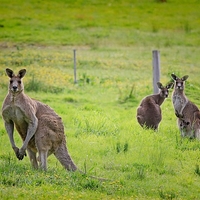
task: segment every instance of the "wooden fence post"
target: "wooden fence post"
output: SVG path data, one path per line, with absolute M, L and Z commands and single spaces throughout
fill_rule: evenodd
M 152 54 L 153 52 L 153 85 L 154 91 L 153 89 L 154 94 L 157 94 L 159 91 L 159 87 L 158 89 L 157 82 L 161 81 L 160 80 L 160 52 L 157 50 L 153 50 Z
M 78 83 L 77 82 L 76 73 L 76 49 L 74 49 L 73 52 L 74 52 L 73 56 L 74 60 L 74 84 Z

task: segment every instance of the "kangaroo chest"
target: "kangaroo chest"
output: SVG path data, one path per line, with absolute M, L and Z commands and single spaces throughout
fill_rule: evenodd
M 26 118 L 26 116 L 25 116 L 23 111 L 18 107 L 13 105 L 11 105 L 9 106 L 4 109 L 2 113 L 4 120 L 8 122 L 8 124 L 11 120 L 14 123 L 17 130 L 23 140 L 25 140 L 27 132 L 28 124 Z
M 174 94 L 173 97 L 172 101 L 173 99 L 173 105 L 175 110 L 180 114 L 182 113 L 182 111 L 187 103 L 189 101 L 187 99 L 180 95 L 176 94 Z
M 4 109 L 2 114 L 5 120 L 8 121 L 12 121 L 18 126 L 24 126 L 25 123 L 26 125 L 26 116 L 25 116 L 23 111 L 18 107 L 14 105 L 11 105 L 9 106 L 5 109 Z

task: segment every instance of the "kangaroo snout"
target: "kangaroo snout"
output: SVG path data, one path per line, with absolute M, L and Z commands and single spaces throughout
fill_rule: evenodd
M 14 86 L 12 87 L 13 91 L 17 91 L 17 86 Z
M 181 85 L 177 85 L 177 89 L 182 90 L 183 88 Z
M 169 94 L 168 92 L 167 93 L 166 92 L 164 96 L 166 97 L 164 98 L 168 98 Z

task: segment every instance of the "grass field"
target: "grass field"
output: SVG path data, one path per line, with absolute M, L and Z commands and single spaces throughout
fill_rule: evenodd
M 186 85 L 186 96 L 200 107 L 199 99 L 200 83 L 199 84 L 200 64 L 199 54 L 200 50 L 200 1 L 196 0 L 187 1 L 169 0 L 164 3 L 154 0 L 145 1 L 133 0 L 121 1 L 87 0 L 29 1 L 16 0 L 11 3 L 6 0 L 1 0 L 0 15 L 0 101 L 2 102 L 7 92 L 8 78 L 5 73 L 5 68 L 10 68 L 17 72 L 24 67 L 28 70 L 24 79 L 25 91 L 28 95 L 49 105 L 63 118 L 67 140 L 67 145 L 70 153 L 77 166 L 89 175 L 107 178 L 109 181 L 102 182 L 79 174 L 66 172 L 53 155 L 48 158 L 48 172 L 33 170 L 30 165 L 29 158 L 25 157 L 22 161 L 18 161 L 11 147 L 2 119 L 0 119 L 0 199 L 118 199 L 200 199 L 200 141 L 194 140 L 182 139 L 178 130 L 171 100 L 171 89 L 169 98 L 165 100 L 162 106 L 163 119 L 157 132 L 142 129 L 136 121 L 136 109 L 143 97 L 152 93 L 152 50 L 160 50 L 161 68 L 161 82 L 166 85 L 171 79 L 169 75 L 173 72 L 179 76 L 189 75 Z M 74 85 L 73 66 L 73 52 L 75 48 L 77 55 L 77 75 L 78 83 Z M 19 148 L 23 144 L 15 131 L 15 138 Z

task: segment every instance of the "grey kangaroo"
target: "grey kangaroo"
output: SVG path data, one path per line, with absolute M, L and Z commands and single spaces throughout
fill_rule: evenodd
M 40 166 L 43 170 L 47 170 L 47 157 L 53 153 L 60 162 L 67 170 L 72 171 L 76 171 L 77 167 L 74 163 L 68 152 L 66 145 L 66 140 L 64 132 L 64 128 L 61 117 L 58 116 L 49 106 L 42 103 L 36 100 L 32 99 L 24 93 L 24 88 L 23 84 L 22 79 L 25 75 L 26 71 L 25 69 L 20 70 L 16 76 L 12 70 L 7 68 L 6 72 L 10 80 L 9 82 L 8 93 L 3 103 L 2 110 L 2 115 L 4 120 L 5 126 L 7 132 L 13 149 L 18 159 L 22 160 L 26 154 L 26 150 L 27 150 L 32 166 L 37 169 Z M 13 135 L 14 129 L 14 125 L 17 130 L 23 141 L 23 145 L 20 149 L 16 146 Z M 40 155 L 36 158 L 37 153 Z
M 160 88 L 160 92 L 157 94 L 150 95 L 144 98 L 137 109 L 137 119 L 139 124 L 143 127 L 150 128 L 156 130 L 158 129 L 159 124 L 162 119 L 162 114 L 160 106 L 164 102 L 165 98 L 167 98 L 169 94 L 169 89 L 172 87 L 173 83 L 170 83 L 164 87 L 160 82 L 157 83 L 159 90 Z
M 187 98 L 184 92 L 185 85 L 185 81 L 188 79 L 188 75 L 186 75 L 181 78 L 177 77 L 175 74 L 171 74 L 171 76 L 174 81 L 174 89 L 172 97 L 173 107 L 174 105 L 175 115 L 177 116 L 178 120 L 178 125 L 182 136 L 192 138 L 196 138 L 200 139 L 200 112 L 198 107 Z M 187 123 L 186 130 L 185 128 L 183 133 L 182 126 L 181 126 L 183 121 Z

